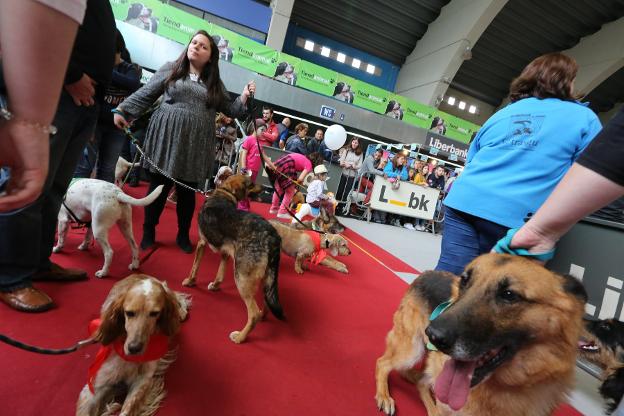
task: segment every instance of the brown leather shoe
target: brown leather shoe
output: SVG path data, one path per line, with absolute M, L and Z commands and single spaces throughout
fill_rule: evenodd
M 49 270 L 41 270 L 37 272 L 32 276 L 31 275 L 31 280 L 36 281 L 72 281 L 87 280 L 87 274 L 84 270 L 64 268 L 52 262 Z
M 9 292 L 0 292 L 0 299 L 6 304 L 16 310 L 26 312 L 43 312 L 52 308 L 54 304 L 51 298 L 43 292 L 33 287 L 28 287 L 19 289 Z

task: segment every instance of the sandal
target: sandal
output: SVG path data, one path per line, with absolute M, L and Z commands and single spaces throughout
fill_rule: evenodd
M 531 253 L 527 250 L 522 248 L 510 248 L 511 241 L 513 237 L 520 228 L 512 228 L 507 232 L 506 236 L 499 240 L 494 247 L 493 250 L 498 253 L 505 253 L 529 258 L 544 262 L 545 262 L 553 258 L 555 253 L 555 248 L 547 252 L 539 253 Z

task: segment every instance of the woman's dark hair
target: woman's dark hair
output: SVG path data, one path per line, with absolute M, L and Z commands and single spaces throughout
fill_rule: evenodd
M 274 76 L 275 77 L 282 75 L 284 75 L 283 74 L 288 66 L 288 63 L 286 62 L 280 62 L 276 68 L 276 70 Z
M 227 93 L 220 77 L 218 62 L 219 58 L 218 48 L 213 38 L 205 30 L 199 30 L 191 37 L 191 41 L 196 35 L 202 35 L 208 39 L 211 51 L 211 57 L 200 73 L 199 78 L 204 84 L 207 90 L 207 99 L 206 104 L 208 108 L 219 108 L 227 99 Z M 177 80 L 188 76 L 190 71 L 190 62 L 187 55 L 190 40 L 188 45 L 174 63 L 172 71 L 165 84 L 168 87 L 174 84 Z
M 345 83 L 343 82 L 338 82 L 335 87 L 333 94 L 333 96 L 335 96 L 341 94 L 343 89 L 344 89 Z
M 132 63 L 130 54 L 126 46 L 125 41 L 122 34 L 119 30 L 120 29 L 116 29 L 116 38 L 115 53 L 120 53 L 122 58 L 125 62 Z
M 348 141 L 347 147 L 347 151 L 352 151 L 358 156 L 362 154 L 363 152 L 362 146 L 359 138 L 355 137 L 351 137 Z M 351 143 L 354 139 L 358 141 L 358 145 L 356 149 L 354 151 L 352 148 Z
M 312 162 L 313 168 L 320 165 L 324 163 L 324 160 L 322 156 L 319 152 L 314 152 L 307 155 L 308 159 Z
M 578 65 L 574 59 L 562 53 L 556 52 L 543 55 L 535 59 L 526 66 L 518 77 L 513 80 L 510 86 L 509 98 L 512 103 L 522 99 L 530 97 L 542 98 L 558 98 L 564 100 L 575 100 L 572 90 L 572 84 L 576 76 L 578 69 Z
M 395 155 L 392 159 L 392 163 L 391 161 L 394 170 L 398 169 L 397 168 L 397 164 L 399 157 L 403 157 L 405 160 L 405 162 L 407 162 L 407 158 L 405 154 L 403 152 L 399 152 L 395 154 Z M 401 166 L 406 166 L 406 164 L 405 164 Z
M 391 100 L 387 105 L 385 113 L 386 114 L 393 111 L 394 107 L 397 101 Z

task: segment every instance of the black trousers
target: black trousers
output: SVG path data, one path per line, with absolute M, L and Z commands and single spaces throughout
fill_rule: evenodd
M 169 192 L 174 187 L 174 182 L 157 173 L 150 172 L 150 184 L 148 194 L 150 193 L 160 185 L 163 185 L 163 191 L 153 203 L 145 207 L 144 228 L 153 228 L 159 223 L 159 219 L 164 209 Z M 178 234 L 188 236 L 192 220 L 195 207 L 195 192 L 176 184 L 175 184 L 177 199 L 176 210 L 178 222 Z M 181 181 L 180 182 L 197 189 L 197 183 Z
M 352 190 L 356 177 L 349 177 L 345 175 L 341 175 L 339 185 L 335 196 L 337 201 L 342 202 L 346 201 L 349 195 Z

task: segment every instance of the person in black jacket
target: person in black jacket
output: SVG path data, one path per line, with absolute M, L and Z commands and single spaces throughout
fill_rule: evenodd
M 65 281 L 87 279 L 85 271 L 65 269 L 49 261 L 54 241 L 58 212 L 64 195 L 68 187 L 80 155 L 89 137 L 93 135 L 98 114 L 97 100 L 101 98 L 111 78 L 115 48 L 115 21 L 109 0 L 88 0 L 84 20 L 78 31 L 67 70 L 64 86 L 53 122 L 58 132 L 50 137 L 49 169 L 42 194 L 34 203 L 10 215 L 0 216 L 0 300 L 15 309 L 28 312 L 41 312 L 52 308 L 54 304 L 48 295 L 32 286 L 32 280 Z M 45 67 L 45 61 L 40 66 Z
M 102 98 L 99 102 L 100 109 L 94 141 L 86 146 L 82 156 L 74 174 L 75 178 L 89 178 L 95 165 L 97 167 L 95 178 L 113 183 L 115 179 L 115 167 L 123 147 L 127 142 L 124 132 L 116 128 L 113 122 L 113 114 L 111 110 L 115 108 L 128 96 L 140 87 L 141 75 L 141 70 L 139 66 L 122 59 L 122 53 L 127 52 L 122 34 L 117 29 L 116 36 L 115 64 L 112 74 L 112 80 L 106 89 Z

